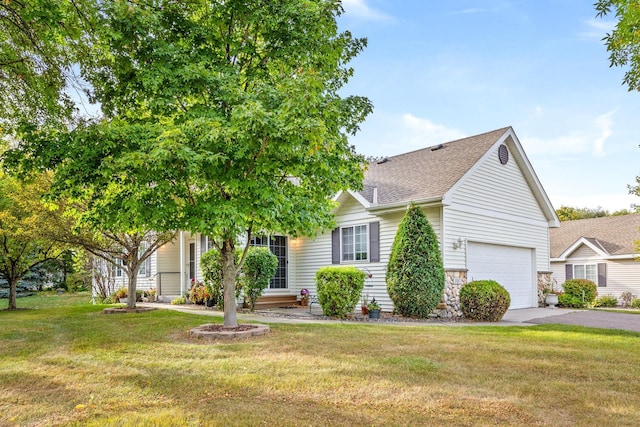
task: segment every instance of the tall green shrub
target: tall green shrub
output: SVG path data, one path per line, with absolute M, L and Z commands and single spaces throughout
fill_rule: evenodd
M 574 307 L 581 308 L 593 306 L 595 304 L 597 297 L 597 285 L 592 281 L 585 279 L 572 279 L 565 281 L 562 285 L 564 292 L 559 298 L 560 305 L 567 307 Z
M 427 218 L 419 207 L 411 202 L 401 222 L 394 240 L 386 275 L 387 289 L 396 311 L 405 316 L 426 318 L 441 300 L 444 288 L 445 278 L 441 255 L 437 238 Z
M 248 252 L 242 268 L 242 274 L 239 282 L 245 294 L 245 300 L 248 301 L 251 311 L 254 310 L 255 303 L 269 285 L 270 281 L 275 275 L 278 265 L 278 259 L 267 247 L 251 247 Z
M 325 315 L 339 317 L 343 318 L 353 311 L 359 299 L 361 293 L 364 287 L 365 273 L 354 267 L 337 267 L 331 266 L 320 268 L 316 273 L 315 279 L 317 288 L 318 297 L 318 301 L 322 308 Z

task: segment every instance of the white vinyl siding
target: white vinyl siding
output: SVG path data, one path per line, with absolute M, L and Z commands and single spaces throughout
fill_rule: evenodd
M 180 295 L 180 258 L 179 237 L 173 242 L 166 244 L 159 248 L 156 252 L 158 267 L 156 270 L 157 275 L 156 280 L 156 286 L 158 295 L 168 295 L 173 296 Z
M 405 211 L 396 212 L 378 216 L 366 211 L 352 196 L 346 196 L 343 200 L 336 214 L 336 222 L 341 227 L 352 227 L 379 221 L 380 257 L 380 262 L 373 262 L 363 263 L 354 261 L 353 266 L 364 269 L 372 274 L 372 278 L 365 280 L 365 287 L 363 293 L 368 295 L 369 299 L 375 297 L 385 311 L 391 311 L 393 307 L 387 293 L 385 280 L 386 268 L 397 229 Z M 315 274 L 319 268 L 332 265 L 332 245 L 331 232 L 327 232 L 314 238 L 297 238 L 291 245 L 289 263 L 292 291 L 299 295 L 300 289 L 307 288 L 314 294 L 316 293 Z M 424 210 L 437 236 L 440 236 L 440 208 L 432 208 Z M 343 261 L 342 265 L 350 265 L 349 262 Z
M 454 249 L 453 243 L 458 241 L 477 242 L 534 249 L 536 257 L 535 267 L 537 271 L 549 271 L 549 236 L 548 223 L 541 209 L 515 159 L 512 155 L 506 165 L 499 164 L 498 155 L 498 145 L 496 145 L 488 153 L 463 179 L 451 192 L 449 206 L 445 206 L 443 216 L 445 241 L 444 246 L 444 268 L 466 268 L 466 251 L 464 246 Z

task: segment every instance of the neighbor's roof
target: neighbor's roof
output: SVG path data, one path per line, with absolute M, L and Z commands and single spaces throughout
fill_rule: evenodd
M 550 229 L 551 258 L 558 258 L 569 248 L 580 239 L 584 238 L 596 247 L 602 248 L 607 253 L 611 255 L 626 255 L 636 253 L 634 241 L 640 240 L 640 214 L 628 214 L 630 215 L 612 216 L 560 222 L 560 228 Z
M 374 202 L 374 188 L 377 188 L 377 205 L 388 205 L 401 202 L 416 201 L 443 197 L 469 170 L 510 128 L 507 127 L 478 135 L 441 144 L 442 148 L 431 147 L 390 157 L 384 161 L 372 162 L 365 174 L 364 189 L 359 193 L 370 203 Z

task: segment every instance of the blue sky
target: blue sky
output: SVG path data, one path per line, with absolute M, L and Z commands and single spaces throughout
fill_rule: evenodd
M 448 0 L 342 0 L 346 12 L 339 20 L 341 28 L 350 30 L 355 36 L 368 38 L 368 47 L 351 64 L 356 71 L 345 93 L 367 96 L 374 103 L 374 111 L 351 141 L 360 153 L 368 155 L 393 155 L 508 126 L 513 127 L 554 206 L 601 207 L 611 211 L 628 207 L 640 199 L 628 194 L 627 185 L 634 184 L 636 175 L 640 175 L 640 138 L 637 131 L 640 107 L 640 94 L 622 87 L 623 69 L 609 67 L 608 55 L 601 39 L 614 25 L 612 19 L 596 19 L 592 0 Z

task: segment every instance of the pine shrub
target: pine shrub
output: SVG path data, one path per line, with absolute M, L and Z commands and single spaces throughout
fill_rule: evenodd
M 463 286 L 460 291 L 460 305 L 464 316 L 470 320 L 494 322 L 500 321 L 508 309 L 510 304 L 510 296 L 507 290 L 494 280 L 479 280 L 470 282 Z
M 437 237 L 425 215 L 419 207 L 411 203 L 399 226 L 394 241 L 386 274 L 387 290 L 394 305 L 395 311 L 403 316 L 425 318 L 433 311 L 442 298 L 445 282 L 445 276 Z
M 364 272 L 354 267 L 339 267 L 332 266 L 320 268 L 316 273 L 315 278 L 318 296 L 318 301 L 322 308 L 324 315 L 343 318 L 353 312 L 364 286 L 365 274 Z

